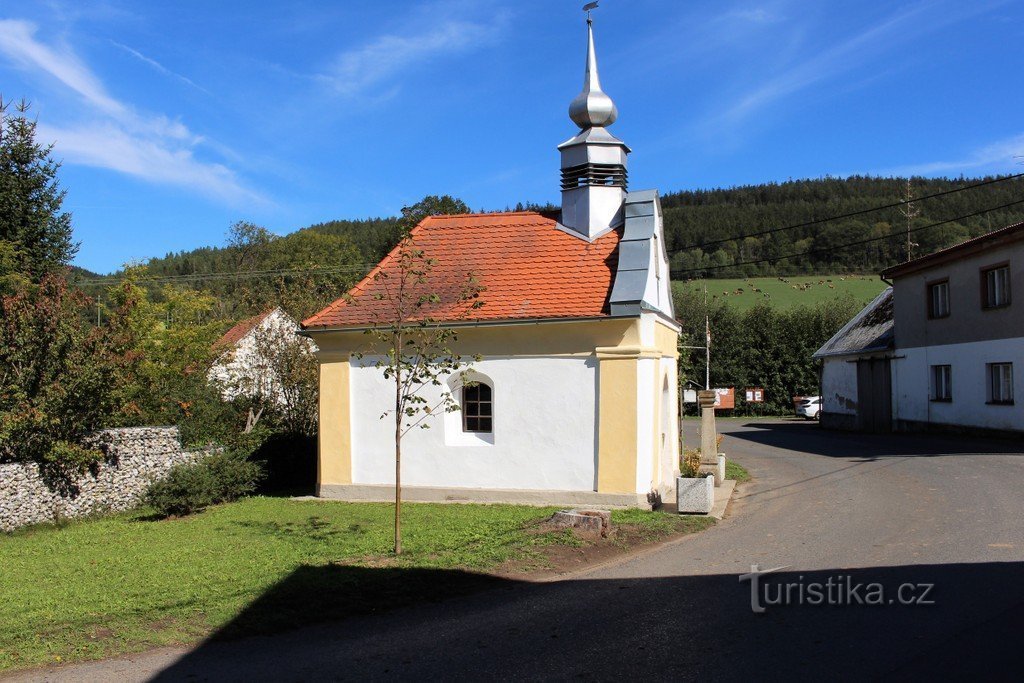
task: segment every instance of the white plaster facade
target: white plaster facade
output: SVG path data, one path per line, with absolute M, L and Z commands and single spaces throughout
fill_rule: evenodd
M 824 358 L 821 375 L 821 382 L 822 412 L 839 415 L 855 417 L 857 413 L 857 401 L 858 397 L 857 380 L 857 369 L 856 362 L 852 362 L 848 357 Z
M 463 432 L 462 411 L 434 415 L 423 420 L 426 428 L 413 428 L 402 438 L 402 486 L 549 492 L 598 492 L 599 425 L 601 398 L 600 364 L 594 353 L 540 355 L 525 353 L 512 355 L 487 355 L 469 364 L 464 372 L 469 381 L 486 383 L 493 390 L 493 430 L 489 433 Z M 628 494 L 639 501 L 653 493 L 664 496 L 672 490 L 678 467 L 679 450 L 676 357 L 668 355 L 637 359 L 635 396 L 621 407 L 636 419 L 635 482 Z M 350 412 L 351 486 L 393 486 L 395 478 L 394 455 L 394 379 L 386 379 L 374 356 L 362 356 L 349 361 L 348 405 Z M 640 345 L 652 349 L 667 321 L 656 312 L 645 312 L 639 321 Z M 441 387 L 431 387 L 422 393 L 430 405 L 438 404 L 443 391 L 459 401 L 462 374 L 443 378 Z
M 1024 405 L 1020 400 L 1010 405 L 988 403 L 987 363 L 1013 363 L 1013 385 L 1016 391 L 1024 391 L 1024 337 L 983 341 L 909 348 L 900 348 L 892 363 L 892 383 L 894 412 L 897 422 L 924 423 L 935 425 L 963 426 L 1005 431 L 1021 431 L 1024 427 Z M 930 369 L 934 365 L 951 365 L 952 401 L 931 401 Z
M 471 376 L 492 386 L 494 407 L 493 430 L 490 434 L 463 433 L 461 412 L 453 412 L 427 419 L 428 429 L 412 428 L 403 439 L 403 483 L 410 486 L 453 486 L 483 488 L 593 490 L 595 485 L 597 362 L 591 357 L 487 357 L 473 364 Z M 395 381 L 385 379 L 372 358 L 364 358 L 351 363 L 352 419 L 352 475 L 354 484 L 394 484 L 394 421 L 391 413 L 381 419 L 393 407 Z M 552 415 L 560 416 L 558 430 L 537 430 L 529 426 L 548 423 Z M 445 385 L 427 393 L 429 404 L 436 404 Z M 448 378 L 457 390 L 458 378 Z
M 315 344 L 309 339 L 298 335 L 299 323 L 278 306 L 265 315 L 249 330 L 220 354 L 208 371 L 207 375 L 208 381 L 219 386 L 224 401 L 232 401 L 242 396 L 251 397 L 258 394 L 265 396 L 276 396 L 278 401 L 283 403 L 285 399 L 279 385 L 275 382 L 273 373 L 268 371 L 269 360 L 263 357 L 258 341 L 262 335 L 265 349 L 267 345 L 292 344 L 299 345 L 311 354 L 315 349 Z

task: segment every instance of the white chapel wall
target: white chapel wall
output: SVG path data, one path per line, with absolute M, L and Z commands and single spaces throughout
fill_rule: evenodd
M 595 487 L 597 376 L 596 359 L 589 357 L 486 357 L 471 367 L 493 382 L 494 418 L 493 444 L 464 434 L 446 436 L 446 430 L 461 429 L 461 419 L 430 418 L 430 429 L 413 429 L 403 440 L 403 484 L 415 486 L 592 491 Z M 394 484 L 394 429 L 392 416 L 380 419 L 394 404 L 394 387 L 372 363 L 372 359 L 352 360 L 350 385 L 352 412 L 352 471 L 354 484 Z M 431 399 L 440 397 L 440 389 L 432 388 Z

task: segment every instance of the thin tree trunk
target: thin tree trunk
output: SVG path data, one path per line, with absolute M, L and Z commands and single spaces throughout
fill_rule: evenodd
M 401 508 L 401 445 L 403 416 L 401 411 L 402 403 L 402 378 L 401 367 L 402 337 L 399 333 L 396 348 L 396 364 L 395 385 L 396 389 L 395 398 L 395 488 L 394 552 L 396 556 L 401 554 L 401 526 L 400 522 Z
M 398 409 L 400 406 L 400 385 L 396 383 L 396 414 L 395 437 L 395 464 L 396 468 L 395 499 L 394 542 L 394 551 L 395 555 L 401 555 L 401 527 L 400 523 L 401 507 L 401 432 L 402 416 Z

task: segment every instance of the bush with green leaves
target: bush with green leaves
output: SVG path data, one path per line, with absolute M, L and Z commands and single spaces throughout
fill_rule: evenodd
M 703 386 L 705 377 L 705 321 L 709 318 L 711 335 L 710 374 L 712 387 L 735 387 L 740 395 L 745 387 L 764 388 L 764 404 L 750 404 L 738 399 L 733 415 L 780 415 L 793 413 L 792 397 L 796 395 L 813 395 L 818 392 L 820 362 L 812 358 L 813 354 L 860 309 L 860 303 L 849 297 L 823 302 L 816 306 L 782 310 L 761 303 L 743 313 L 721 301 L 706 302 L 701 294 L 692 290 L 675 291 L 674 300 L 676 316 L 683 328 L 680 340 L 679 372 L 680 382 L 692 386 Z
M 232 501 L 253 492 L 264 475 L 262 466 L 247 459 L 248 453 L 244 450 L 229 450 L 208 455 L 196 462 L 179 464 L 171 468 L 166 477 L 150 485 L 145 497 L 145 502 L 163 516 L 182 516 L 199 512 L 212 505 Z

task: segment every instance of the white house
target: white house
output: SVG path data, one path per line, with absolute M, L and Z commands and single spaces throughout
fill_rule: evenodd
M 584 90 L 570 105 L 570 116 L 580 131 L 560 146 L 562 206 L 555 216 L 528 211 L 427 217 L 412 232 L 413 244 L 438 262 L 430 276 L 434 286 L 447 292 L 471 272 L 483 287 L 483 307 L 461 317 L 455 300 L 444 294 L 433 315 L 459 330 L 455 352 L 464 357 L 480 356 L 469 375 L 477 384 L 466 388 L 455 375 L 428 392 L 431 402 L 449 391 L 462 410 L 433 418 L 432 429 L 410 431 L 403 440 L 403 489 L 406 500 L 471 501 L 647 506 L 670 494 L 679 456 L 676 360 L 679 327 L 674 319 L 658 192 L 627 190 L 627 146 L 608 131 L 618 112 L 600 84 L 590 21 Z M 393 420 L 383 419 L 393 404 L 395 387 L 375 365 L 364 331 L 389 318 L 380 276 L 397 272 L 395 251 L 346 296 L 303 322 L 304 331 L 317 343 L 320 368 L 319 496 L 352 500 L 386 500 L 392 497 L 395 474 Z
M 1020 313 L 1021 302 L 1014 299 L 1024 292 L 1024 223 L 1018 223 L 886 270 L 881 275 L 893 281 L 890 287 L 814 355 L 824 359 L 822 379 L 823 408 L 822 424 L 872 430 L 963 429 L 1019 434 L 1024 431 L 1024 407 L 1015 399 L 1024 379 L 1024 317 Z
M 1024 432 L 1024 405 L 1016 401 L 1016 391 L 1024 382 L 1024 302 L 1016 300 L 1024 295 L 1024 223 L 1018 223 L 886 270 L 882 276 L 893 280 L 895 340 L 892 368 L 893 419 L 895 429 L 962 427 L 1017 433 Z
M 252 397 L 258 394 L 263 396 L 278 397 L 278 401 L 284 401 L 283 393 L 270 367 L 273 361 L 266 356 L 279 353 L 283 346 L 297 345 L 306 352 L 312 353 L 315 347 L 310 340 L 299 335 L 299 323 L 278 306 L 255 316 L 241 321 L 231 328 L 214 344 L 214 348 L 219 354 L 207 373 L 208 380 L 218 386 L 225 401 L 231 401 L 241 396 Z

